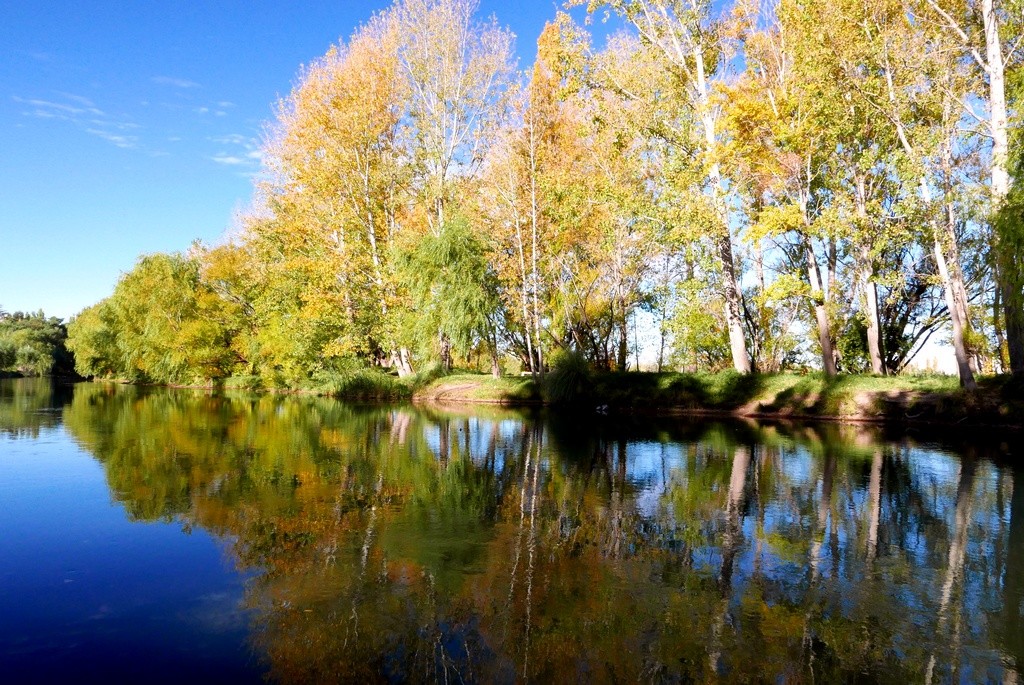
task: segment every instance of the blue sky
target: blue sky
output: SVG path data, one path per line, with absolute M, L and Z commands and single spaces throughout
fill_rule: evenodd
M 316 58 L 388 2 L 328 2 L 296 4 L 277 2 L 75 2 L 0 2 L 0 307 L 7 311 L 36 310 L 67 318 L 109 294 L 120 276 L 143 252 L 184 250 L 195 239 L 218 241 L 251 194 L 251 176 L 259 167 L 259 142 L 275 101 L 289 92 L 300 65 Z M 509 3 L 481 0 L 481 14 L 493 14 L 516 33 L 521 69 L 531 64 L 538 34 L 560 5 L 550 0 Z

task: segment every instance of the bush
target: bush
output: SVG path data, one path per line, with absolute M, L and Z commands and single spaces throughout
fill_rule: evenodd
M 223 380 L 223 387 L 227 389 L 253 391 L 258 391 L 264 389 L 264 384 L 261 376 L 251 375 L 245 376 L 232 376 Z
M 364 368 L 348 371 L 326 371 L 315 374 L 312 380 L 312 389 L 326 395 L 355 399 L 390 399 L 410 396 L 411 388 L 397 378 L 377 369 Z
M 586 399 L 590 394 L 593 386 L 592 371 L 588 362 L 581 353 L 569 351 L 559 351 L 551 358 L 551 371 L 545 376 L 543 392 L 546 400 L 555 404 L 575 402 Z
M 415 374 L 412 379 L 412 385 L 415 387 L 421 387 L 441 378 L 452 374 L 452 371 L 447 369 L 439 362 L 435 362 Z
M 9 341 L 0 339 L 0 370 L 8 369 L 14 366 L 16 359 L 17 351 L 15 345 Z

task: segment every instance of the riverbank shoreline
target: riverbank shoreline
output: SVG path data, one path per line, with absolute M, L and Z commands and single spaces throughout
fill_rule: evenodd
M 413 403 L 452 404 L 498 404 L 506 406 L 568 406 L 598 414 L 619 413 L 755 419 L 910 425 L 933 425 L 1024 429 L 1024 388 L 1007 376 L 983 379 L 978 390 L 967 391 L 957 387 L 954 377 L 899 377 L 841 376 L 831 379 L 821 375 L 759 374 L 744 376 L 737 374 L 666 374 L 632 373 L 595 374 L 572 403 L 554 405 L 544 400 L 540 386 L 528 377 L 511 392 L 490 377 L 462 375 L 439 378 L 412 393 Z
M 344 381 L 306 388 L 279 388 L 255 386 L 246 379 L 228 379 L 219 383 L 165 386 L 213 391 L 235 391 L 292 395 L 326 396 L 358 401 L 408 401 L 421 405 L 488 405 L 525 408 L 545 406 L 585 414 L 620 414 L 884 424 L 889 425 L 940 425 L 945 428 L 972 427 L 1024 428 L 1024 384 L 1008 376 L 984 377 L 975 391 L 959 389 L 955 378 L 944 376 L 902 376 L 898 377 L 840 376 L 829 378 L 821 374 L 738 374 L 731 372 L 708 374 L 633 372 L 592 374 L 581 379 L 570 401 L 551 402 L 542 383 L 528 376 L 506 376 L 499 378 L 481 374 L 459 373 L 429 378 L 401 379 L 374 371 L 355 376 L 358 382 Z

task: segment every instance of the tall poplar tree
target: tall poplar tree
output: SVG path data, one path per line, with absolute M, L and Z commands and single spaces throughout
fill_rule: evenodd
M 609 7 L 636 29 L 644 42 L 655 48 L 677 77 L 678 95 L 692 110 L 702 128 L 698 148 L 703 166 L 705 185 L 715 221 L 715 245 L 721 271 L 720 286 L 724 303 L 733 367 L 742 374 L 751 371 L 742 322 L 743 305 L 739 285 L 739 270 L 734 254 L 728 182 L 723 176 L 720 159 L 721 145 L 720 109 L 713 98 L 714 77 L 724 69 L 726 62 L 718 25 L 710 18 L 711 0 L 612 0 L 606 3 L 595 0 L 587 5 L 592 12 L 603 6 Z
M 969 115 L 982 125 L 991 142 L 988 164 L 990 179 L 991 217 L 998 214 L 1010 191 L 1010 133 L 1012 126 L 1006 79 L 1007 69 L 1016 66 L 1022 58 L 1020 34 L 1024 27 L 1024 5 L 1013 0 L 922 0 L 909 5 L 915 15 L 944 27 L 944 39 L 934 48 L 938 50 L 955 50 L 979 70 L 987 86 L 987 92 L 977 94 L 986 100 L 987 112 L 976 112 L 968 98 L 961 99 L 961 103 Z M 1024 293 L 1021 286 L 1019 255 L 1013 254 L 1013 239 L 1002 241 L 997 233 L 993 236 L 997 281 L 1004 310 L 1008 367 L 1016 375 L 1024 375 Z

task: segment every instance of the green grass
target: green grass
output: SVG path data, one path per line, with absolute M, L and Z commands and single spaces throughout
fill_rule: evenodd
M 222 387 L 227 390 L 234 390 L 257 391 L 264 389 L 264 384 L 263 379 L 259 376 L 251 375 L 245 376 L 234 376 L 223 379 Z
M 731 371 L 715 373 L 580 372 L 575 366 L 561 379 L 555 374 L 542 386 L 529 377 L 509 376 L 497 379 L 482 374 L 461 372 L 447 374 L 432 367 L 413 377 L 401 379 L 376 368 L 318 374 L 303 390 L 341 398 L 376 401 L 413 399 L 430 402 L 464 402 L 521 405 L 547 403 L 562 406 L 594 407 L 605 405 L 616 411 L 684 411 L 801 418 L 832 418 L 897 422 L 922 422 L 1024 426 L 1024 384 L 1005 377 L 981 378 L 978 391 L 968 392 L 960 389 L 954 376 L 920 375 L 889 377 L 840 375 L 831 379 L 822 374 L 741 374 Z M 226 378 L 224 388 L 259 390 L 263 388 L 258 377 Z
M 414 393 L 414 399 L 429 400 L 487 402 L 517 404 L 538 403 L 541 398 L 536 384 L 531 378 L 508 376 L 496 379 L 488 375 L 456 373 L 431 380 L 417 388 Z
M 1024 388 L 1004 377 L 981 379 L 978 391 L 963 391 L 954 377 L 934 375 L 884 377 L 843 375 L 831 378 L 821 374 L 740 374 L 728 371 L 714 374 L 698 373 L 612 373 L 595 375 L 589 401 L 623 409 L 672 408 L 695 411 L 713 411 L 752 415 L 835 418 L 863 420 L 957 422 L 1024 425 Z
M 279 392 L 295 392 L 359 400 L 388 400 L 407 399 L 411 397 L 413 390 L 412 384 L 378 369 L 368 368 L 359 368 L 346 371 L 332 371 L 319 373 L 309 380 L 296 387 L 283 387 L 269 383 L 258 375 L 234 376 L 223 379 L 217 385 L 226 390 L 258 392 L 262 391 Z
M 326 372 L 317 374 L 307 388 L 318 394 L 361 400 L 384 400 L 407 399 L 412 396 L 413 388 L 410 383 L 376 368 L 365 368 L 342 372 Z

